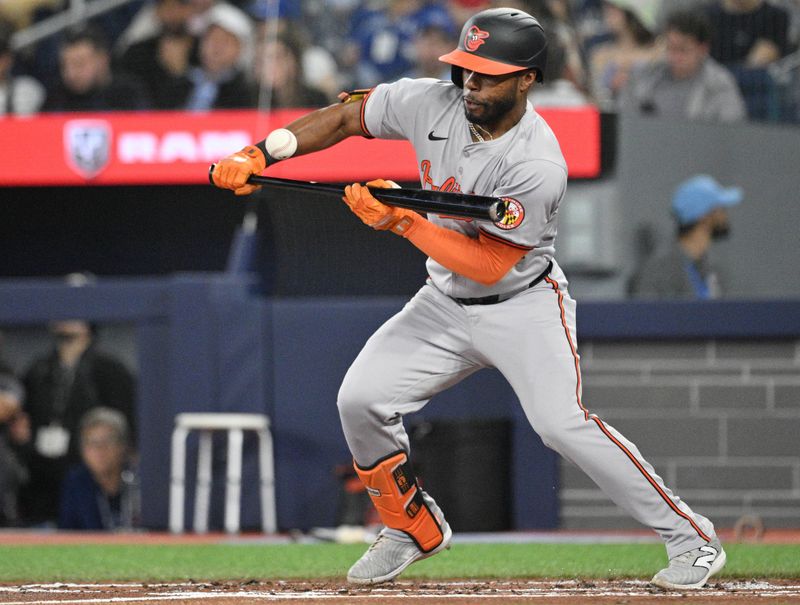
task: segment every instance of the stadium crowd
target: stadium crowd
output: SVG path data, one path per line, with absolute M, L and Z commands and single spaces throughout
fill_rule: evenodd
M 97 326 L 80 320 L 63 320 L 50 323 L 51 345 L 18 374 L 3 357 L 0 345 L 0 526 L 94 530 L 132 529 L 138 522 L 138 490 L 136 485 L 135 420 L 135 377 L 120 360 L 97 344 Z
M 5 0 L 0 6 L 0 113 L 25 115 L 45 111 L 83 111 L 165 109 L 200 111 L 225 108 L 319 107 L 335 101 L 340 90 L 362 88 L 408 76 L 447 78 L 450 72 L 436 59 L 455 45 L 462 25 L 471 13 L 493 6 L 516 6 L 539 17 L 550 36 L 550 57 L 544 86 L 535 88 L 531 99 L 537 106 L 564 106 L 593 103 L 606 112 L 625 111 L 712 121 L 752 120 L 800 123 L 800 0 L 134 0 L 34 42 L 17 43 L 19 32 L 73 9 L 71 0 Z M 99 0 L 85 0 L 86 7 Z

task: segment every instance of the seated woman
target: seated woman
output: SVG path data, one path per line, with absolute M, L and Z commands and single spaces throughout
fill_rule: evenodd
M 65 478 L 62 487 L 58 525 L 60 529 L 93 530 L 116 530 L 133 528 L 138 522 L 138 498 L 129 464 L 132 458 L 129 443 L 129 432 L 127 422 L 123 414 L 111 408 L 97 407 L 86 413 L 81 422 L 80 437 L 81 463 L 73 467 Z
M 612 40 L 598 45 L 592 49 L 589 60 L 591 75 L 590 89 L 593 97 L 602 110 L 615 110 L 619 93 L 625 88 L 630 74 L 633 69 L 650 63 L 659 57 L 660 49 L 656 42 L 655 35 L 657 31 L 655 17 L 656 0 L 603 0 L 603 14 L 606 26 L 612 35 Z

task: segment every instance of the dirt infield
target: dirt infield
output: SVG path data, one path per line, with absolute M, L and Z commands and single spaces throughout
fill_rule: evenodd
M 582 605 L 592 603 L 636 605 L 681 603 L 685 605 L 709 605 L 757 603 L 768 605 L 800 603 L 800 581 L 783 581 L 719 582 L 701 590 L 683 593 L 663 591 L 641 581 L 457 581 L 441 582 L 401 581 L 373 588 L 358 588 L 344 583 L 307 581 L 277 582 L 157 584 L 34 584 L 18 586 L 0 586 L 0 605 L 64 605 L 145 603 L 149 604 L 232 605 L 319 603 L 373 605 L 398 602 L 409 605 L 434 605 L 444 603 L 459 605 L 490 602 L 496 604 L 543 604 Z

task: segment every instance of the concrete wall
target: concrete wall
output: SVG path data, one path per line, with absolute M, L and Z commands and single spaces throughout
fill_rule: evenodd
M 350 462 L 335 403 L 342 376 L 370 334 L 407 302 L 401 297 L 271 299 L 255 294 L 253 281 L 246 276 L 211 274 L 184 274 L 168 278 L 108 279 L 75 289 L 58 280 L 0 280 L 0 326 L 9 328 L 16 350 L 34 352 L 22 346 L 27 326 L 40 326 L 52 318 L 81 317 L 101 324 L 134 324 L 138 375 L 137 399 L 143 524 L 150 529 L 163 528 L 167 525 L 170 443 L 174 415 L 181 412 L 256 412 L 270 415 L 274 437 L 278 526 L 283 530 L 334 525 L 340 485 L 333 467 Z M 510 514 L 515 527 L 529 529 L 554 528 L 557 523 L 557 457 L 534 435 L 512 392 L 498 372 L 481 372 L 436 398 L 436 402 L 409 421 L 509 420 L 511 430 L 507 453 L 515 462 L 505 466 L 511 499 Z M 221 496 L 225 469 L 224 448 L 215 448 L 211 528 L 221 528 Z M 242 495 L 242 525 L 247 528 L 258 527 L 258 490 L 245 488 Z M 245 441 L 243 485 L 255 485 L 257 458 L 253 440 Z M 190 471 L 186 519 L 190 519 L 194 474 Z M 187 469 L 195 469 L 194 442 L 190 438 Z M 121 342 L 107 348 L 116 352 L 125 348 Z M 47 338 L 41 337 L 37 351 L 47 347 Z
M 697 511 L 709 517 L 719 527 L 730 527 L 744 514 L 758 514 L 768 527 L 800 527 L 800 340 L 719 341 L 709 340 L 628 343 L 591 341 L 581 345 L 585 405 L 633 441 L 674 491 Z M 629 528 L 639 526 L 592 484 L 579 469 L 562 461 L 560 503 L 562 528 Z
M 798 261 L 797 226 L 800 222 L 800 172 L 797 168 L 797 154 L 800 149 L 800 127 L 754 124 L 724 125 L 627 116 L 619 117 L 616 170 L 603 179 L 592 182 L 571 182 L 561 212 L 557 256 L 571 279 L 573 295 L 583 299 L 616 299 L 624 297 L 626 280 L 635 268 L 639 255 L 637 240 L 641 231 L 648 230 L 653 234 L 657 253 L 673 240 L 675 229 L 670 210 L 672 192 L 679 183 L 696 173 L 709 173 L 725 186 L 738 185 L 744 189 L 744 203 L 730 211 L 732 231 L 730 239 L 713 246 L 710 258 L 719 269 L 727 297 L 758 299 L 797 297 L 800 293 L 800 272 L 796 267 Z
M 279 526 L 284 529 L 333 524 L 338 484 L 330 468 L 349 459 L 334 404 L 342 375 L 370 333 L 405 302 L 403 297 L 301 298 L 265 299 L 250 292 L 250 281 L 217 275 L 104 280 L 82 288 L 68 288 L 59 280 L 0 280 L 0 323 L 19 352 L 26 333 L 39 330 L 38 350 L 48 344 L 37 326 L 55 317 L 85 316 L 105 326 L 136 325 L 133 335 L 120 329 L 104 334 L 105 346 L 121 354 L 135 342 L 139 387 L 143 493 L 147 526 L 157 528 L 166 526 L 169 442 L 173 414 L 183 411 L 258 411 L 270 414 L 275 424 Z M 770 526 L 800 526 L 800 313 L 797 301 L 757 302 L 714 301 L 710 302 L 580 303 L 578 311 L 579 348 L 582 358 L 585 405 L 634 441 L 672 487 L 693 506 L 724 528 L 748 511 L 760 514 Z M 435 398 L 414 420 L 510 419 L 513 423 L 510 482 L 514 528 L 525 529 L 557 526 L 599 528 L 634 524 L 578 471 L 557 462 L 553 453 L 545 449 L 528 425 L 509 386 L 498 372 L 481 372 Z M 247 528 L 257 526 L 257 490 L 244 490 L 243 522 Z M 248 486 L 255 478 L 255 450 L 245 448 L 245 475 Z M 225 467 L 220 456 L 215 467 L 218 487 Z

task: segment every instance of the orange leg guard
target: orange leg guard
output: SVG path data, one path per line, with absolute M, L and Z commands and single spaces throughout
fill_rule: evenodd
M 411 537 L 422 552 L 429 552 L 441 544 L 443 537 L 441 521 L 436 518 L 424 500 L 407 456 L 404 452 L 398 451 L 380 460 L 370 467 L 361 469 L 354 461 L 354 468 L 364 484 L 385 526 L 402 531 Z

